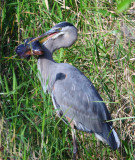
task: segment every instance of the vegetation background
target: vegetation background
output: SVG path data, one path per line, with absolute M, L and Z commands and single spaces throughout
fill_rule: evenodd
M 28 61 L 25 59 L 21 59 L 16 55 L 15 50 L 16 46 L 22 42 L 25 38 L 38 36 L 51 28 L 55 24 L 64 21 L 72 22 L 78 29 L 78 40 L 71 48 L 58 50 L 54 55 L 54 59 L 58 62 L 64 62 L 72 64 L 82 71 L 93 83 L 106 103 L 111 114 L 114 120 L 114 126 L 121 140 L 121 147 L 117 151 L 113 151 L 106 145 L 96 140 L 94 136 L 83 132 L 77 131 L 77 136 L 79 155 L 79 159 L 102 160 L 126 159 L 130 160 L 135 158 L 134 148 L 135 142 L 135 92 L 135 15 L 135 3 L 131 3 L 131 0 L 124 1 L 112 0 L 54 0 L 50 1 L 46 0 L 1 0 L 0 5 L 0 159 L 8 160 L 19 159 L 72 159 L 72 148 L 73 150 L 70 128 L 58 119 L 55 115 L 55 111 L 53 107 L 51 99 L 49 95 L 44 94 L 37 76 L 37 60 L 34 56 Z

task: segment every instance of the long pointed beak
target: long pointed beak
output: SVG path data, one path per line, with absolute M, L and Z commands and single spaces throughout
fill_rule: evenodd
M 39 43 L 43 43 L 47 38 L 46 36 L 50 37 L 60 32 L 60 29 L 55 29 L 53 28 L 43 34 L 35 38 L 29 42 L 29 43 L 33 42 L 37 40 L 41 42 Z

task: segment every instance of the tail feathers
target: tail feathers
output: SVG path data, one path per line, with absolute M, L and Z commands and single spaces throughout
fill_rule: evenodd
M 115 150 L 120 147 L 120 141 L 117 134 L 114 129 L 111 128 L 113 127 L 107 126 L 109 127 L 106 132 L 105 130 L 102 132 L 105 132 L 101 134 L 103 135 L 96 133 L 95 134 L 96 138 L 102 141 L 103 142 L 107 143 L 113 150 Z
M 120 141 L 118 136 L 114 129 L 112 129 L 112 130 L 115 140 L 117 144 L 117 148 L 121 147 L 120 146 Z M 111 126 L 111 128 L 112 128 L 112 127 Z

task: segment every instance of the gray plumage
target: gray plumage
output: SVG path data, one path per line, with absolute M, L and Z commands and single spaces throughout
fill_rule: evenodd
M 54 30 L 54 32 L 60 28 L 60 32 L 50 38 L 41 45 L 45 53 L 41 56 L 39 56 L 38 63 L 38 67 L 40 80 L 44 91 L 48 91 L 52 96 L 54 106 L 57 110 L 58 115 L 61 116 L 63 115 L 66 119 L 67 117 L 72 120 L 76 129 L 85 131 L 91 133 L 95 133 L 96 137 L 110 145 L 110 146 L 114 151 L 118 148 L 120 144 L 119 139 L 116 133 L 112 128 L 112 122 L 107 123 L 106 120 L 111 120 L 111 116 L 107 109 L 106 105 L 104 104 L 102 99 L 93 85 L 90 80 L 83 75 L 78 69 L 68 64 L 64 63 L 57 63 L 53 60 L 52 55 L 54 51 L 60 48 L 65 47 L 69 47 L 74 43 L 77 38 L 77 29 L 71 24 L 66 22 L 62 22 L 53 27 L 49 32 Z

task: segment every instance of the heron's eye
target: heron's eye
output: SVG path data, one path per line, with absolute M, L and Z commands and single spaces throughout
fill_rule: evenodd
M 62 29 L 63 28 L 59 28 L 57 29 L 61 31 Z

